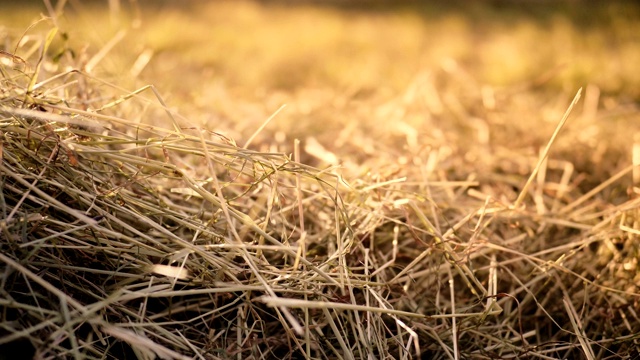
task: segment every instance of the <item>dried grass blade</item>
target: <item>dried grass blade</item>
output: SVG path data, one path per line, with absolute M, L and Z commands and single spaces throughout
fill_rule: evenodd
M 30 94 L 34 89 L 39 77 L 44 58 L 58 30 L 58 28 L 54 26 L 48 33 L 42 47 L 41 53 L 35 68 L 34 73 L 31 75 L 31 79 L 28 85 L 27 90 L 27 94 Z
M 582 348 L 584 354 L 587 360 L 595 360 L 596 358 L 590 345 L 589 346 L 589 341 L 584 332 L 578 315 L 570 300 L 566 296 L 563 298 L 563 302 L 576 336 Z
M 543 164 L 544 160 L 548 157 L 549 152 L 558 135 L 560 131 L 564 126 L 573 108 L 581 97 L 582 88 L 580 88 L 577 93 L 573 100 L 564 114 L 542 154 L 539 159 L 537 164 L 521 191 L 519 195 L 513 205 L 513 209 L 518 209 L 528 192 L 528 190 L 533 181 L 536 177 L 539 170 Z

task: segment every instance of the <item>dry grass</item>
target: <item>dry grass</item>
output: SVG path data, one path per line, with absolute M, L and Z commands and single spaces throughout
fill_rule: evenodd
M 519 7 L 506 7 L 519 22 L 489 22 L 504 11 L 485 4 L 462 13 L 454 9 L 368 9 L 223 3 L 176 6 L 142 4 L 140 10 L 112 7 L 112 23 L 87 32 L 78 31 L 96 22 L 95 10 L 72 1 L 63 17 L 58 13 L 26 30 L 4 29 L 0 60 L 0 171 L 1 353 L 26 357 L 92 359 L 238 359 L 537 358 L 634 359 L 640 356 L 639 184 L 638 156 L 632 156 L 638 114 L 638 73 L 628 71 L 639 57 L 633 19 L 638 10 L 623 3 L 600 7 L 600 15 L 611 22 L 587 30 L 565 13 L 549 10 L 540 18 L 525 16 Z M 604 68 L 616 55 L 622 67 Z M 609 38 L 618 43 L 614 49 L 600 46 Z M 544 39 L 550 46 L 531 50 Z

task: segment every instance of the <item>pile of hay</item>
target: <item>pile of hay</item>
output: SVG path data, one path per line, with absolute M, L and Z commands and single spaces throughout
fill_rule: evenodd
M 251 151 L 219 133 L 184 126 L 189 122 L 167 108 L 153 87 L 130 92 L 90 75 L 72 58 L 51 46 L 55 32 L 0 53 L 0 188 L 1 337 L 2 353 L 40 358 L 111 359 L 255 359 L 516 358 L 631 358 L 639 354 L 638 284 L 640 280 L 637 259 L 640 254 L 637 189 L 621 186 L 618 179 L 631 176 L 631 166 L 594 188 L 582 189 L 570 162 L 540 160 L 515 153 L 493 157 L 482 178 L 459 178 L 466 163 L 459 151 L 420 150 L 404 159 L 408 176 L 342 177 L 332 168 L 320 170 L 295 161 L 299 156 Z M 170 127 L 148 125 L 167 121 Z

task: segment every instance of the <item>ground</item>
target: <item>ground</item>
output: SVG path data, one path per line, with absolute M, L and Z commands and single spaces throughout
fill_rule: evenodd
M 2 346 L 26 339 L 37 356 L 132 358 L 452 358 L 635 358 L 640 355 L 638 205 L 640 130 L 640 7 L 632 2 L 528 2 L 500 1 L 419 3 L 238 1 L 72 2 L 47 6 L 48 2 L 7 3 L 0 14 L 3 136 L 2 261 L 5 265 Z

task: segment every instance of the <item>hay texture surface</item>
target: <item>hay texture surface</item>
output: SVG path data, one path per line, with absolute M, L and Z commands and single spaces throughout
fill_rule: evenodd
M 294 142 L 291 153 L 251 150 L 270 148 L 267 139 L 256 137 L 239 144 L 226 135 L 194 125 L 167 106 L 156 86 L 126 90 L 89 72 L 86 65 L 54 41 L 62 36 L 54 30 L 14 43 L 0 52 L 0 344 L 4 353 L 22 351 L 23 358 L 126 359 L 376 359 L 638 358 L 640 345 L 638 190 L 629 182 L 635 170 L 630 156 L 622 157 L 623 166 L 593 178 L 562 151 L 549 156 L 571 111 L 559 112 L 537 155 L 481 141 L 474 145 L 435 134 L 420 138 L 407 124 L 387 123 L 375 131 L 396 133 L 407 144 L 401 154 L 389 143 L 372 141 L 361 128 L 350 127 L 339 134 L 354 156 L 343 159 L 343 167 L 325 166 L 337 156 L 310 135 L 303 145 Z M 411 115 L 410 90 L 404 98 L 383 105 Z M 487 101 L 475 88 L 463 105 Z M 561 99 L 564 110 L 580 105 L 578 97 Z M 494 120 L 509 114 L 493 107 Z M 455 118 L 450 106 L 440 116 Z M 318 168 L 303 164 L 304 158 L 313 159 Z M 497 95 L 500 104 L 517 105 Z

